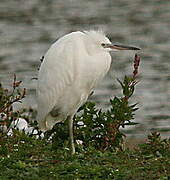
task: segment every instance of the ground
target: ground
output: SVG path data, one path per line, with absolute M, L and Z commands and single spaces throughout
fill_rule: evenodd
M 136 180 L 143 180 L 147 179 L 152 180 L 166 180 L 170 179 L 170 154 L 169 141 L 165 141 L 146 143 L 141 144 L 132 149 L 126 148 L 122 151 L 118 150 L 112 150 L 101 151 L 91 147 L 84 149 L 81 145 L 77 145 L 77 153 L 72 156 L 67 146 L 63 147 L 53 147 L 52 143 L 45 140 L 40 140 L 33 137 L 29 137 L 23 133 L 16 131 L 13 137 L 2 136 L 0 140 L 1 143 L 0 148 L 0 179 L 3 180 L 14 179 L 18 180 L 22 179 L 26 180 L 53 179 L 104 179 L 129 180 L 127 179 Z

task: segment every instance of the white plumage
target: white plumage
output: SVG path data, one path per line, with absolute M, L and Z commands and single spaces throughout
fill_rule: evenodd
M 78 31 L 77 32 L 73 32 L 62 37 L 53 44 L 49 49 L 45 55 L 39 71 L 37 92 L 38 112 L 37 119 L 40 130 L 45 131 L 51 129 L 58 122 L 64 121 L 68 118 L 69 123 L 69 127 L 70 137 L 72 148 L 72 153 L 76 152 L 75 151 L 73 140 L 73 134 L 72 130 L 73 122 L 73 117 L 79 107 L 85 103 L 89 95 L 98 82 L 103 78 L 108 71 L 110 67 L 111 61 L 111 57 L 109 53 L 110 50 L 129 50 L 138 50 L 134 47 L 130 47 L 119 45 L 112 45 L 110 41 L 102 32 L 94 31 L 86 31 L 82 32 Z

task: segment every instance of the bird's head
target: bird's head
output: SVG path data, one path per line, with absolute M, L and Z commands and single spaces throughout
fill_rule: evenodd
M 105 36 L 103 32 L 99 31 L 84 31 L 84 32 L 87 36 L 88 43 L 88 47 L 89 51 L 97 52 L 98 51 L 108 51 L 106 52 L 111 51 L 128 50 L 140 50 L 140 48 L 132 46 L 128 46 L 119 44 L 113 43 Z

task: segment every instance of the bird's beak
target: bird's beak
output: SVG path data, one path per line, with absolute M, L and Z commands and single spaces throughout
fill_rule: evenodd
M 109 48 L 116 50 L 140 50 L 140 48 L 132 46 L 121 45 L 117 44 L 112 44 L 108 46 L 110 47 Z

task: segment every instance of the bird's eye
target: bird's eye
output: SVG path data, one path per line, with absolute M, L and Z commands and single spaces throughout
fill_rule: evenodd
M 105 48 L 107 46 L 105 45 L 107 44 L 103 43 L 100 45 Z

